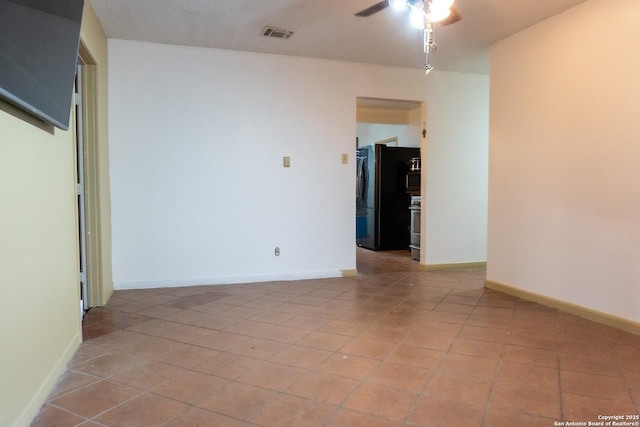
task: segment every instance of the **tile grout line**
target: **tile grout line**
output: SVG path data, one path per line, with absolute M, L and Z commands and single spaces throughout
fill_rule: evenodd
M 298 295 L 297 298 L 308 297 L 297 302 L 293 301 L 281 301 L 279 306 L 290 303 L 309 307 L 312 312 L 311 317 L 319 320 L 315 322 L 306 323 L 304 328 L 297 328 L 305 331 L 304 335 L 291 338 L 293 335 L 289 334 L 283 342 L 272 338 L 264 338 L 259 334 L 254 333 L 239 324 L 243 322 L 259 322 L 265 325 L 265 327 L 269 326 L 269 330 L 279 327 L 296 327 L 291 325 L 290 321 L 301 316 L 304 317 L 306 313 L 298 312 L 288 312 L 292 316 L 289 320 L 278 322 L 274 322 L 278 317 L 272 317 L 273 321 L 257 320 L 253 318 L 270 311 L 277 312 L 276 307 L 263 308 L 259 307 L 250 307 L 248 304 L 262 299 L 271 301 L 265 296 L 285 291 L 287 288 L 279 288 L 274 286 L 269 289 L 269 293 L 259 296 L 258 288 L 248 285 L 242 285 L 245 287 L 235 292 L 228 292 L 231 288 L 225 288 L 226 296 L 218 299 L 230 297 L 236 297 L 236 299 L 227 301 L 234 301 L 234 304 L 227 304 L 233 306 L 227 308 L 220 313 L 202 312 L 205 317 L 210 318 L 218 315 L 223 316 L 225 311 L 240 307 L 249 307 L 257 310 L 254 315 L 238 317 L 232 317 L 226 316 L 233 320 L 228 324 L 216 329 L 178 321 L 178 318 L 169 320 L 164 318 L 172 314 L 167 314 L 163 316 L 151 317 L 140 324 L 155 320 L 160 320 L 183 326 L 187 325 L 193 327 L 208 330 L 207 336 L 220 332 L 222 332 L 246 338 L 242 343 L 237 343 L 229 347 L 225 346 L 220 350 L 210 347 L 205 346 L 206 342 L 197 345 L 193 343 L 204 337 L 197 337 L 189 341 L 185 341 L 179 340 L 179 337 L 166 338 L 162 335 L 155 335 L 156 329 L 150 329 L 145 332 L 140 332 L 129 329 L 135 326 L 129 325 L 121 328 L 117 328 L 116 333 L 118 330 L 126 333 L 123 335 L 119 335 L 112 340 L 105 340 L 103 344 L 90 344 L 95 346 L 95 350 L 90 348 L 86 351 L 85 358 L 73 366 L 67 366 L 66 371 L 67 372 L 91 376 L 92 382 L 76 389 L 71 380 L 65 384 L 72 384 L 62 392 L 53 398 L 47 399 L 46 405 L 60 410 L 65 413 L 76 415 L 86 421 L 91 420 L 96 423 L 95 418 L 102 416 L 106 413 L 122 406 L 143 395 L 154 396 L 158 396 L 186 406 L 171 417 L 163 421 L 162 425 L 167 425 L 171 423 L 175 420 L 181 419 L 193 408 L 200 410 L 218 414 L 222 416 L 241 421 L 224 413 L 213 411 L 197 406 L 202 402 L 214 395 L 224 394 L 223 390 L 227 387 L 233 384 L 244 385 L 271 392 L 269 400 L 262 403 L 258 409 L 242 422 L 246 423 L 247 425 L 253 421 L 256 421 L 258 416 L 273 407 L 274 403 L 286 396 L 290 396 L 308 402 L 320 404 L 320 403 L 329 405 L 333 407 L 332 412 L 318 425 L 326 425 L 336 421 L 339 413 L 343 410 L 359 414 L 367 414 L 381 420 L 398 422 L 403 425 L 413 425 L 410 421 L 417 408 L 420 401 L 428 396 L 440 396 L 444 399 L 451 401 L 456 401 L 459 399 L 448 396 L 460 396 L 457 392 L 453 394 L 446 393 L 434 395 L 427 394 L 427 388 L 432 384 L 438 374 L 445 373 L 450 373 L 454 375 L 465 375 L 473 377 L 473 374 L 462 374 L 455 370 L 446 370 L 444 363 L 448 355 L 458 354 L 465 355 L 469 357 L 485 357 L 477 354 L 491 354 L 490 359 L 499 349 L 499 354 L 493 375 L 491 381 L 491 386 L 482 413 L 481 422 L 485 427 L 489 427 L 487 424 L 493 420 L 493 416 L 490 417 L 491 409 L 491 400 L 495 393 L 498 393 L 496 386 L 498 382 L 498 376 L 503 368 L 506 367 L 505 353 L 507 352 L 507 345 L 516 346 L 522 349 L 530 349 L 530 348 L 548 351 L 551 344 L 555 344 L 555 356 L 552 361 L 552 353 L 530 352 L 525 352 L 522 350 L 513 350 L 517 353 L 508 353 L 517 358 L 511 357 L 509 363 L 513 363 L 524 366 L 530 365 L 539 366 L 548 366 L 555 361 L 556 366 L 558 394 L 559 412 L 560 420 L 564 420 L 564 417 L 568 415 L 572 408 L 565 405 L 574 405 L 575 396 L 565 402 L 563 391 L 563 378 L 567 376 L 562 373 L 568 374 L 575 371 L 563 370 L 561 362 L 564 353 L 560 351 L 560 346 L 567 347 L 567 339 L 574 340 L 578 340 L 586 345 L 590 342 L 599 342 L 602 349 L 608 348 L 609 355 L 607 360 L 611 361 L 610 358 L 613 358 L 612 362 L 616 364 L 615 374 L 612 372 L 608 374 L 604 367 L 597 371 L 589 370 L 590 374 L 585 370 L 589 367 L 579 360 L 571 363 L 572 369 L 577 369 L 575 372 L 586 375 L 607 375 L 605 376 L 614 375 L 622 381 L 616 380 L 616 393 L 619 385 L 624 385 L 624 390 L 632 408 L 638 409 L 638 403 L 635 394 L 637 391 L 631 381 L 636 376 L 630 376 L 626 371 L 631 367 L 635 373 L 635 367 L 631 365 L 627 362 L 628 357 L 619 357 L 622 351 L 626 351 L 625 343 L 630 343 L 634 348 L 640 348 L 636 341 L 626 340 L 626 337 L 616 338 L 611 330 L 604 328 L 605 335 L 603 335 L 603 339 L 597 339 L 596 332 L 598 332 L 594 327 L 589 324 L 583 325 L 573 321 L 573 317 L 566 316 L 560 317 L 558 312 L 554 310 L 554 321 L 553 332 L 551 328 L 546 332 L 534 330 L 540 334 L 549 335 L 555 332 L 555 339 L 546 341 L 537 336 L 533 329 L 527 326 L 524 322 L 535 323 L 540 320 L 545 322 L 546 317 L 533 312 L 527 313 L 527 311 L 538 306 L 525 305 L 521 300 L 507 302 L 507 300 L 495 299 L 491 299 L 485 288 L 477 288 L 483 290 L 478 296 L 474 282 L 478 280 L 479 274 L 458 273 L 454 275 L 442 274 L 434 274 L 424 275 L 419 272 L 410 271 L 406 272 L 391 272 L 385 276 L 376 276 L 377 272 L 363 280 L 349 280 L 348 284 L 340 294 L 332 296 L 328 293 L 315 293 L 329 287 L 336 287 L 340 288 L 335 281 L 320 281 L 313 283 L 318 285 L 317 290 L 310 285 L 307 289 L 301 289 L 300 292 L 291 295 Z M 408 367 L 414 367 L 412 363 L 407 364 L 404 361 L 409 361 L 421 353 L 408 353 L 401 358 L 402 362 L 393 362 L 390 358 L 397 353 L 399 348 L 404 345 L 409 345 L 410 347 L 423 348 L 416 340 L 412 346 L 409 342 L 410 337 L 419 330 L 422 319 L 437 322 L 441 322 L 455 324 L 459 325 L 454 335 L 446 335 L 451 337 L 451 341 L 447 344 L 446 350 L 432 349 L 442 354 L 435 364 L 433 368 L 429 368 L 429 376 L 424 378 L 425 382 L 419 391 L 414 391 L 414 388 L 407 388 L 403 387 L 404 383 L 395 381 L 371 382 L 376 372 L 380 370 L 383 365 L 389 363 L 396 363 Z M 128 386 L 126 382 L 121 383 L 115 382 L 114 377 L 128 370 L 135 370 L 136 367 L 145 365 L 150 363 L 164 363 L 184 369 L 186 372 L 190 372 L 201 375 L 209 375 L 224 380 L 223 386 L 210 393 L 205 393 L 206 395 L 200 396 L 191 403 L 178 400 L 173 398 L 155 394 L 152 390 L 155 388 L 172 380 L 175 376 L 165 379 L 149 388 L 144 390 L 132 386 Z M 201 366 L 208 361 L 210 361 L 223 354 L 228 356 L 226 358 L 237 356 L 247 357 L 255 361 L 256 365 L 251 368 L 251 371 L 259 371 L 261 366 L 268 366 L 264 363 L 272 363 L 296 370 L 300 369 L 304 371 L 303 375 L 284 387 L 270 388 L 271 383 L 259 380 L 254 382 L 262 385 L 256 385 L 240 380 L 245 373 L 242 373 L 232 379 L 221 377 L 217 375 L 195 370 L 196 367 Z M 69 410 L 50 403 L 54 400 L 78 392 L 102 381 L 108 382 L 126 387 L 137 392 L 136 395 L 90 418 L 83 417 Z M 373 413 L 351 408 L 344 405 L 366 384 L 374 384 L 389 390 L 392 394 L 394 390 L 405 390 L 414 393 L 415 397 L 411 405 L 404 416 L 403 420 L 398 421 L 392 418 L 387 418 L 387 415 L 378 415 L 384 413 L 396 414 L 396 412 L 377 412 Z M 333 376 L 337 378 L 345 378 L 353 381 L 354 387 L 337 403 L 330 403 L 326 400 L 319 399 L 318 396 L 308 397 L 291 393 L 292 388 L 299 384 L 306 378 L 313 373 L 320 373 Z M 140 363 L 117 371 L 104 378 L 96 376 L 88 372 L 78 371 L 73 368 L 77 365 L 88 363 L 95 359 L 110 353 L 119 354 L 124 354 L 141 359 Z M 385 326 L 385 319 L 388 316 L 395 316 L 387 318 L 393 321 L 387 324 L 391 328 L 396 326 L 403 331 L 399 340 L 393 339 L 393 347 L 386 346 L 390 349 L 382 356 L 375 356 L 382 347 L 375 350 L 372 346 L 369 350 L 365 347 L 353 347 L 354 354 L 348 353 L 344 351 L 349 344 L 359 339 L 369 339 L 387 342 L 384 338 L 386 335 L 363 336 L 367 332 L 378 333 L 385 332 L 382 330 L 373 332 L 373 328 Z M 302 368 L 296 365 L 292 365 L 293 359 L 282 359 L 282 362 L 273 360 L 276 355 L 280 354 L 294 346 L 298 346 L 310 349 L 317 349 L 327 353 L 327 357 L 323 359 L 311 368 Z M 495 314 L 490 310 L 480 311 L 474 316 L 475 311 L 480 307 L 495 308 L 508 308 L 512 311 L 507 321 L 502 323 L 508 325 L 500 346 L 484 346 L 481 344 L 476 345 L 469 342 L 463 342 L 464 345 L 458 349 L 464 353 L 452 353 L 451 350 L 456 341 L 461 338 L 477 341 L 480 343 L 493 343 L 493 341 L 498 335 L 492 333 L 489 329 L 498 328 L 503 330 L 502 326 L 496 326 L 500 323 L 494 323 L 491 316 L 500 315 L 496 310 Z M 189 367 L 184 367 L 172 364 L 170 358 L 168 363 L 159 359 L 165 355 L 182 348 L 182 345 L 213 352 L 213 356 L 206 352 L 198 353 L 204 356 L 210 356 L 194 365 Z M 346 337 L 339 346 L 334 349 L 329 350 L 323 347 L 314 347 L 300 343 L 304 338 L 316 332 L 319 333 L 324 333 L 337 336 Z M 362 371 L 364 375 L 357 378 L 343 375 L 344 368 L 338 368 L 340 360 L 338 358 L 344 355 L 348 358 L 359 358 L 366 359 L 368 362 L 363 365 L 357 365 L 358 368 L 368 366 L 368 371 Z M 538 416 L 546 419 L 547 415 L 544 414 L 534 408 L 546 408 L 550 399 L 544 399 L 543 406 L 535 406 L 527 405 L 525 410 L 515 409 L 517 406 L 507 410 L 508 405 L 503 408 L 497 407 L 497 411 L 505 413 L 505 416 L 513 417 L 522 416 Z M 243 343 L 256 339 L 264 339 L 270 342 L 281 344 L 283 347 L 277 346 L 272 347 L 267 342 L 264 350 L 271 349 L 277 349 L 272 355 L 268 350 L 265 356 L 258 356 L 258 353 L 250 354 L 242 351 Z M 415 294 L 418 289 L 428 289 L 430 288 L 439 290 L 433 295 L 438 295 L 438 301 L 432 304 L 430 303 L 421 307 L 408 304 L 412 299 L 411 295 Z M 143 343 L 150 339 L 161 340 L 167 342 L 166 346 L 168 350 L 164 351 L 162 346 L 154 348 L 153 352 L 161 351 L 152 355 L 143 355 L 140 351 L 136 352 L 135 345 L 135 341 L 138 340 Z M 409 293 L 404 293 L 403 288 L 410 285 L 418 277 L 427 279 L 420 283 L 421 288 L 417 288 Z M 359 312 L 371 314 L 371 317 L 365 316 L 368 319 L 363 322 L 357 322 L 354 317 L 349 318 L 346 313 L 357 313 Z M 354 297 L 354 290 L 363 284 L 366 290 L 366 299 L 361 301 Z M 130 303 L 144 305 L 144 291 L 129 295 L 135 297 L 141 300 L 128 300 Z M 150 308 L 146 308 L 147 311 L 157 309 L 153 312 L 157 314 L 161 313 L 161 307 L 170 307 L 163 304 L 165 303 L 154 303 Z M 469 311 L 460 311 L 456 306 L 445 306 L 444 303 L 451 304 L 462 304 L 474 307 Z M 335 358 L 338 363 L 335 370 L 328 365 L 326 370 L 321 370 L 323 365 L 333 358 Z M 448 300 L 446 299 L 457 295 L 474 296 L 475 300 L 455 299 Z M 389 297 L 389 302 L 393 302 L 392 305 L 376 304 L 383 301 L 379 298 Z M 136 316 L 137 312 L 131 312 L 123 311 L 123 316 L 125 322 L 127 322 L 126 315 Z M 350 329 L 340 332 L 341 323 L 331 323 L 335 321 L 349 322 L 342 325 Z M 588 393 L 579 395 L 585 398 L 592 398 L 607 399 L 603 397 L 592 396 Z M 444 316 L 438 316 L 428 317 L 428 313 L 438 313 L 440 312 L 448 314 Z M 517 336 L 515 341 L 510 341 L 510 338 L 515 331 L 523 332 Z M 471 327 L 487 329 L 486 333 L 479 329 L 469 329 L 464 333 L 466 327 Z M 180 308 L 180 312 L 174 312 L 174 314 L 191 310 L 190 306 L 189 308 Z M 72 378 L 77 384 L 82 384 L 82 378 Z M 328 341 L 325 343 L 340 343 L 341 339 L 337 339 L 333 341 Z M 533 363 L 541 356 L 543 364 Z M 312 303 L 320 300 L 320 298 L 324 299 L 323 303 L 315 304 Z M 522 315 L 518 315 L 518 325 L 515 324 L 516 316 L 520 311 Z M 189 298 L 193 299 L 193 295 L 187 295 L 179 298 Z M 623 344 L 614 344 L 614 337 Z M 235 330 L 229 329 L 234 325 L 239 325 Z M 416 320 L 414 317 L 417 313 L 421 320 Z M 448 342 L 443 340 L 438 340 L 442 345 Z M 102 351 L 102 354 L 93 354 L 94 351 Z M 509 381 L 521 378 L 510 377 Z M 435 309 L 441 304 L 443 304 L 440 310 Z M 589 355 L 593 354 L 593 358 L 597 355 L 591 351 Z M 261 331 L 263 325 L 257 325 Z M 252 381 L 248 376 L 245 381 Z M 617 349 L 622 345 L 624 350 Z M 589 381 L 600 381 L 596 378 Z M 233 353 L 234 349 L 241 353 Z M 363 408 L 368 406 L 356 405 Z M 561 337 L 561 330 L 565 332 Z M 372 276 L 375 280 L 369 280 Z M 371 305 L 365 306 L 366 302 Z M 439 390 L 433 389 L 434 393 Z M 217 299 L 209 302 L 219 301 Z M 360 312 L 359 308 L 365 310 Z M 441 294 L 440 291 L 447 291 Z M 242 304 L 243 297 L 246 297 Z M 288 313 L 285 310 L 281 313 Z M 459 359 L 458 362 L 462 361 L 464 359 Z M 151 298 L 156 298 L 153 294 Z M 473 302 L 473 304 L 468 304 L 468 302 Z M 459 315 L 464 313 L 464 317 Z M 282 335 L 272 335 L 283 337 Z M 117 361 L 123 362 L 119 358 Z M 408 383 L 406 386 L 412 387 Z M 121 380 L 125 381 L 124 376 Z M 533 382 L 538 380 L 531 379 Z M 443 277 L 448 280 L 442 280 Z M 436 284 L 435 288 L 431 286 Z M 103 316 L 107 318 L 108 314 Z M 321 320 L 325 322 L 320 324 Z M 106 335 L 111 334 L 108 331 Z M 123 350 L 125 345 L 127 349 Z M 438 347 L 443 348 L 440 344 Z M 579 365 L 575 364 L 580 361 Z M 621 339 L 625 338 L 625 342 Z M 404 356 L 412 358 L 408 359 Z M 471 401 L 463 401 L 468 403 Z M 136 338 L 136 335 L 141 338 Z M 85 342 L 90 343 L 90 340 Z M 606 343 L 606 348 L 603 344 Z M 259 352 L 264 354 L 264 351 Z M 429 308 L 422 308 L 428 306 Z M 130 336 L 126 334 L 133 334 Z M 196 358 L 192 360 L 199 360 Z M 344 371 L 348 374 L 350 372 Z M 408 400 L 403 403 L 407 403 Z M 587 410 L 586 408 L 581 410 Z
M 564 410 L 564 406 L 563 389 L 562 385 L 563 381 L 562 376 L 561 360 L 560 343 L 560 324 L 558 316 L 556 311 L 555 321 L 556 331 L 556 353 L 557 363 L 558 379 L 559 401 L 559 413 L 560 417 L 558 421 L 565 421 Z
M 636 411 L 636 415 L 640 415 L 640 402 L 636 402 L 632 390 L 631 384 L 628 379 L 628 375 L 626 375 L 622 367 L 619 359 L 616 352 L 614 352 L 615 349 L 611 339 L 611 335 L 608 328 L 605 326 L 604 331 L 607 337 L 607 341 L 611 351 L 612 356 L 616 363 L 616 369 L 625 386 L 625 391 L 629 397 L 631 404 L 635 407 Z
M 515 310 L 510 317 L 507 331 L 503 340 L 499 359 L 491 381 L 491 387 L 488 394 L 481 421 L 481 426 L 491 427 L 487 425 L 488 421 L 489 411 L 491 406 L 490 404 L 495 388 L 497 381 L 497 377 L 501 370 L 504 354 L 506 344 L 511 328 L 511 324 Z M 480 298 L 476 307 L 478 307 L 481 300 Z M 486 294 L 486 288 L 484 293 L 483 291 L 483 296 Z
M 441 364 L 442 366 L 443 361 L 449 353 L 455 341 L 455 338 L 448 347 L 446 352 L 443 351 L 445 354 L 439 362 L 436 367 L 433 368 L 430 373 L 429 378 L 424 386 L 423 386 L 416 399 L 403 420 L 404 425 L 410 422 L 411 417 L 418 403 L 426 394 L 426 390 L 432 382 L 436 374 L 440 372 Z M 458 331 L 455 336 L 456 340 L 459 337 L 464 325 L 470 316 L 471 311 L 467 316 L 465 322 L 461 323 Z M 448 297 L 455 288 L 455 287 L 447 292 L 447 293 L 434 308 L 429 311 L 433 312 L 439 303 L 443 303 L 441 302 Z M 473 308 L 477 307 L 477 301 Z

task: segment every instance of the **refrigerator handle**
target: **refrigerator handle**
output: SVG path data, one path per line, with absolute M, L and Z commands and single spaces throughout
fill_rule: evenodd
M 367 182 L 365 163 L 363 158 L 359 163 L 358 180 L 358 195 L 363 202 L 365 198 L 366 184 Z

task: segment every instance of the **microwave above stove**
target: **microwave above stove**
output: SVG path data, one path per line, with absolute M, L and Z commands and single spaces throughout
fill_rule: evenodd
M 420 195 L 421 177 L 421 173 L 419 169 L 415 171 L 411 171 L 407 172 L 406 176 L 406 180 L 405 191 L 410 194 L 416 195 Z

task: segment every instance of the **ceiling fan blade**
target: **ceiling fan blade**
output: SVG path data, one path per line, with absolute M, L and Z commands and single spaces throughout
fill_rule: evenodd
M 450 25 L 459 21 L 463 18 L 462 17 L 454 3 L 450 8 L 451 12 L 451 13 L 448 17 L 438 23 L 441 25 Z
M 357 17 L 368 17 L 388 7 L 388 0 L 383 0 L 373 5 L 354 14 Z

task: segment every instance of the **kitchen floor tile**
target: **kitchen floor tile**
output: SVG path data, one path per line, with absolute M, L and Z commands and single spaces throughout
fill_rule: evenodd
M 240 376 L 237 381 L 271 390 L 283 392 L 293 385 L 295 382 L 305 375 L 309 371 L 295 367 L 266 361 L 261 363 L 251 370 Z
M 185 371 L 176 375 L 171 379 L 160 384 L 149 391 L 152 393 L 164 397 L 189 404 L 194 404 L 220 390 L 229 383 L 229 380 L 214 376 L 192 371 Z
M 200 372 L 232 380 L 236 379 L 259 364 L 260 360 L 248 357 L 227 353 L 220 353 L 220 354 L 193 368 L 194 371 Z
M 314 368 L 327 359 L 332 353 L 328 351 L 314 348 L 295 345 L 291 345 L 273 356 L 269 359 L 275 362 L 308 369 Z
M 496 381 L 502 382 L 528 384 L 535 384 L 544 386 L 551 390 L 555 389 L 559 383 L 558 369 L 530 365 L 504 361 L 501 365 L 497 376 Z
M 311 333 L 298 341 L 298 344 L 331 351 L 337 351 L 350 341 L 353 338 L 347 336 L 317 331 Z
M 535 415 L 528 414 L 520 412 L 515 412 L 494 408 L 488 408 L 486 413 L 484 426 L 489 427 L 502 427 L 525 426 L 552 426 L 557 425 L 558 419 L 546 418 Z
M 174 416 L 186 409 L 187 405 L 161 397 L 147 394 L 143 394 L 115 408 L 96 418 L 97 422 L 110 426 L 117 427 L 128 427 L 136 425 L 143 426 L 159 426 Z
M 368 382 L 374 383 L 391 387 L 405 389 L 416 392 L 422 391 L 432 375 L 432 370 L 426 369 L 404 364 L 394 363 L 383 363 L 377 367 L 373 373 L 368 377 Z
M 206 427 L 242 427 L 247 425 L 240 421 L 209 411 L 194 407 L 192 407 L 176 416 L 161 427 L 185 427 L 189 426 Z
M 145 359 L 124 353 L 112 351 L 89 360 L 85 362 L 74 365 L 74 370 L 102 378 L 105 378 L 130 368 L 137 365 L 141 365 L 145 363 Z
M 595 422 L 600 421 L 597 415 L 638 415 L 638 409 L 631 403 L 624 401 L 619 401 L 563 392 L 562 395 L 562 411 L 564 420 L 569 420 L 590 421 Z
M 409 419 L 410 425 L 436 427 L 448 427 L 452 426 L 471 427 L 481 426 L 485 408 L 485 406 L 471 403 L 452 400 L 440 397 L 429 396 L 425 395 L 417 403 Z
M 407 415 L 417 400 L 418 394 L 407 390 L 397 389 L 376 384 L 364 383 L 351 395 L 344 405 L 347 408 L 395 420 L 403 420 Z
M 346 409 L 341 409 L 324 425 L 327 427 L 401 427 L 402 423 L 400 422 L 374 416 L 366 413 L 354 411 Z
M 301 379 L 287 391 L 288 393 L 307 398 L 335 404 L 339 404 L 358 386 L 359 381 L 332 374 L 320 372 L 312 372 Z
M 446 372 L 439 372 L 434 375 L 425 389 L 425 393 L 437 396 L 483 406 L 487 404 L 493 383 L 491 380 L 479 378 L 471 377 L 464 375 L 453 374 Z
M 343 347 L 342 346 L 341 352 L 348 354 L 381 360 L 386 358 L 391 353 L 396 345 L 380 341 L 356 338 Z
M 132 388 L 120 385 L 107 381 L 101 381 L 49 401 L 51 404 L 85 418 L 91 418 L 141 394 L 141 392 Z
M 326 419 L 335 411 L 336 407 L 325 403 L 287 395 L 283 395 L 271 404 L 257 415 L 251 419 L 251 423 L 266 427 L 287 427 L 291 426 L 302 427 L 313 427 L 322 425 L 324 420 Z
M 559 421 L 596 421 L 599 414 L 638 414 L 640 397 L 640 337 L 505 294 L 484 288 L 485 268 L 422 272 L 406 251 L 373 251 L 357 248 L 358 277 L 115 291 L 105 307 L 90 309 L 83 322 L 83 341 L 31 425 L 36 427 L 183 426 L 277 426 L 281 425 L 394 427 L 443 426 L 497 427 L 517 425 L 551 425 Z
M 406 364 L 417 367 L 428 369 L 433 369 L 438 367 L 443 359 L 446 353 L 441 351 L 409 346 L 401 345 L 387 358 L 390 361 Z
M 368 376 L 379 362 L 377 360 L 339 353 L 335 353 L 316 368 L 317 370 L 359 380 L 361 380 Z
M 31 427 L 41 427 L 64 426 L 75 426 L 81 423 L 84 419 L 84 418 L 53 406 L 49 405 L 45 405 L 31 424 Z
M 615 400 L 621 402 L 632 402 L 632 398 L 623 378 L 616 378 L 605 376 L 563 370 L 560 374 L 562 392 L 565 393 Z
M 279 394 L 276 392 L 245 384 L 237 383 L 230 383 L 217 393 L 212 395 L 196 404 L 198 407 L 212 411 L 226 416 L 245 421 L 248 420 L 273 401 Z
M 496 382 L 494 386 L 489 402 L 489 406 L 500 409 L 502 409 L 559 420 L 561 412 L 560 405 L 561 399 L 559 394 L 557 385 L 551 389 L 542 385 L 528 384 L 517 384 Z
M 499 363 L 499 360 L 491 358 L 480 357 L 454 353 L 447 353 L 439 367 L 440 371 L 460 375 L 467 375 L 470 377 L 494 380 Z

